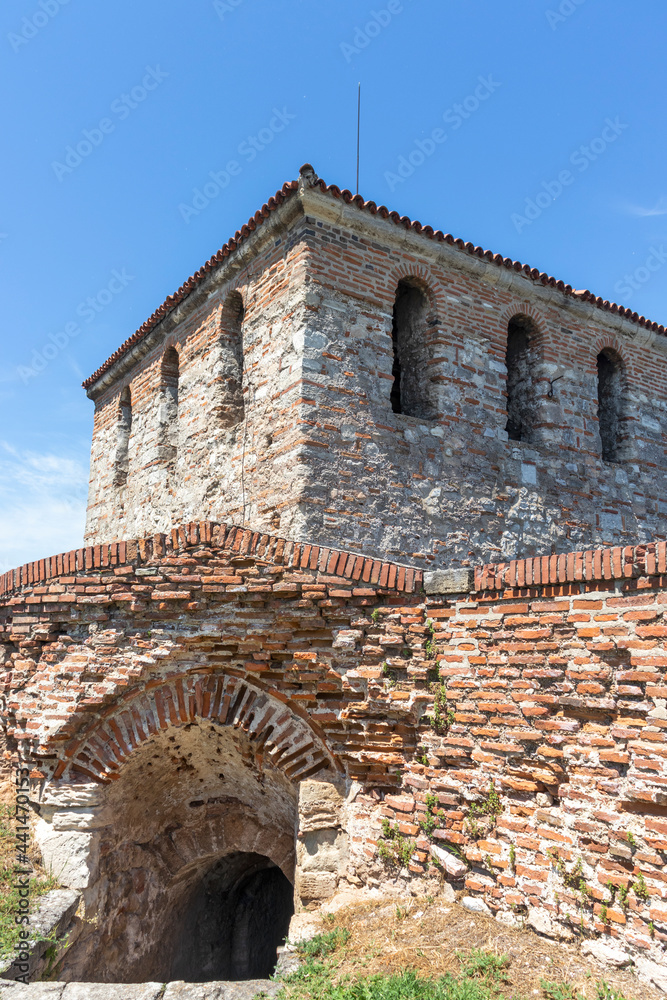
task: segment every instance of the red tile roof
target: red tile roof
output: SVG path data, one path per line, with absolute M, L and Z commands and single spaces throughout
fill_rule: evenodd
M 555 288 L 584 302 L 589 302 L 602 310 L 616 314 L 652 332 L 663 335 L 667 332 L 665 326 L 649 320 L 627 308 L 595 295 L 587 290 L 576 290 L 570 285 L 530 266 L 484 249 L 422 224 L 374 202 L 365 200 L 361 195 L 354 195 L 347 189 L 341 190 L 335 185 L 327 185 L 323 179 L 314 179 L 314 186 L 319 187 L 321 191 L 396 224 L 439 242 L 446 242 L 464 252 L 500 266 L 522 273 L 536 282 Z M 224 262 L 254 230 L 261 226 L 266 218 L 298 190 L 298 180 L 285 183 L 279 191 L 263 205 L 233 237 L 151 315 L 148 320 L 107 359 L 102 366 L 82 383 L 84 388 L 89 388 L 166 316 L 181 303 L 204 278 Z M 299 174 L 315 176 L 311 164 L 303 164 Z

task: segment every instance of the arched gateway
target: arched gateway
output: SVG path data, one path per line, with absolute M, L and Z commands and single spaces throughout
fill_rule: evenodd
M 87 914 L 85 929 L 66 955 L 65 972 L 70 979 L 113 981 L 244 979 L 266 977 L 274 970 L 277 948 L 287 933 L 296 900 L 308 902 L 309 880 L 326 875 L 334 887 L 332 864 L 339 865 L 346 851 L 346 837 L 340 827 L 339 814 L 344 788 L 340 767 L 311 725 L 289 704 L 233 675 L 192 671 L 141 681 L 60 748 L 53 778 L 43 787 L 39 836 L 45 862 L 67 884 L 84 890 Z M 321 856 L 314 873 L 307 866 L 319 852 Z M 300 863 L 296 842 L 306 856 L 305 870 Z

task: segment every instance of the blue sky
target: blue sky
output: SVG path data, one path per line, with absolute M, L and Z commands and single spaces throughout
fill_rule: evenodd
M 363 85 L 361 192 L 366 198 L 622 303 L 659 322 L 667 322 L 667 204 L 664 58 L 667 30 L 667 5 L 661 0 L 631 6 L 621 0 L 389 0 L 336 0 L 149 0 L 88 4 L 80 0 L 5 0 L 0 17 L 4 174 L 0 200 L 0 270 L 3 288 L 3 348 L 0 360 L 0 570 L 78 545 L 82 539 L 93 407 L 79 384 L 307 160 L 329 183 L 354 187 L 357 81 Z M 199 195 L 214 173 L 223 187 L 208 200 Z

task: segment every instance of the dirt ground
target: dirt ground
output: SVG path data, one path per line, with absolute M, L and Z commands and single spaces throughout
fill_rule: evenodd
M 446 904 L 437 898 L 408 898 L 387 904 L 386 900 L 342 909 L 328 917 L 326 928 L 342 927 L 351 931 L 339 968 L 339 975 L 367 976 L 413 969 L 426 976 L 435 977 L 448 972 L 459 973 L 461 967 L 456 952 L 478 948 L 509 956 L 508 983 L 500 989 L 500 997 L 527 999 L 545 996 L 539 980 L 568 983 L 589 1000 L 596 1000 L 596 983 L 603 980 L 630 1000 L 664 1000 L 664 995 L 638 978 L 632 969 L 613 969 L 581 954 L 577 945 L 551 942 L 529 930 L 516 930 L 504 927 L 492 918 L 471 913 L 458 904 Z

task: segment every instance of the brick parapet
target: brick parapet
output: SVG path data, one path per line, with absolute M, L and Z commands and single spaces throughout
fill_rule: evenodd
M 144 538 L 88 546 L 24 564 L 0 575 L 0 599 L 19 592 L 24 587 L 79 573 L 125 566 L 146 566 L 169 555 L 180 555 L 199 546 L 231 552 L 236 556 L 248 556 L 289 569 L 301 569 L 408 593 L 420 593 L 425 573 L 416 567 L 366 557 L 356 552 L 296 542 L 243 527 L 208 521 L 196 521 L 175 528 L 168 534 L 157 534 Z M 617 546 L 480 565 L 474 568 L 473 591 L 479 594 L 533 590 L 548 587 L 621 581 L 639 589 L 661 584 L 661 578 L 667 575 L 667 542 L 660 541 L 634 546 Z
M 354 552 L 297 542 L 242 527 L 207 521 L 198 521 L 179 526 L 167 534 L 156 534 L 146 538 L 92 545 L 27 563 L 0 576 L 0 598 L 7 598 L 25 588 L 81 573 L 126 566 L 147 566 L 170 555 L 181 555 L 198 547 L 221 550 L 239 557 L 246 556 L 292 570 L 312 571 L 362 585 L 366 583 L 406 593 L 418 592 L 422 587 L 423 571 L 405 565 L 368 558 Z
M 516 560 L 505 563 L 487 564 L 474 568 L 474 588 L 476 592 L 531 589 L 572 584 L 623 581 L 633 581 L 635 586 L 650 586 L 650 578 L 661 577 L 667 573 L 667 542 L 660 541 L 636 546 L 618 546 Z

